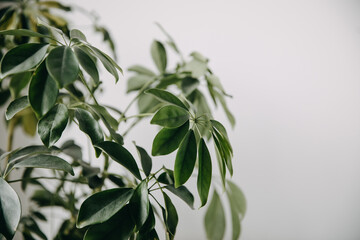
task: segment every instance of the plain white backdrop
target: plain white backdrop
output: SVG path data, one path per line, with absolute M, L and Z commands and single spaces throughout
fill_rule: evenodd
M 210 58 L 211 67 L 220 78 L 225 88 L 234 98 L 227 101 L 237 120 L 236 126 L 232 131 L 227 123 L 234 150 L 234 180 L 244 191 L 248 201 L 248 211 L 243 223 L 241 240 L 360 240 L 360 19 L 360 2 L 347 0 L 330 1 L 264 0 L 247 1 L 193 0 L 174 1 L 162 0 L 104 1 L 86 0 L 68 1 L 97 12 L 101 22 L 109 28 L 116 43 L 120 64 L 124 69 L 136 63 L 154 68 L 149 50 L 152 39 L 166 40 L 155 25 L 155 21 L 161 23 L 174 38 L 186 56 L 195 49 Z M 176 201 L 180 217 L 176 240 L 205 239 L 203 227 L 203 211 L 193 211 L 180 201 Z M 125 71 L 125 76 L 115 88 L 111 78 L 104 79 L 105 87 L 101 102 L 123 108 L 132 97 L 124 97 L 126 79 L 130 74 Z M 127 141 L 134 140 L 149 150 L 156 130 L 145 125 L 130 134 Z M 75 18 L 74 25 L 82 29 L 90 24 L 86 18 L 79 14 Z M 101 39 L 93 34 L 89 38 L 96 46 L 107 49 L 101 43 Z M 217 111 L 220 120 L 226 121 L 222 111 Z M 1 146 L 5 144 L 5 134 L 1 134 Z M 162 165 L 167 159 L 160 159 Z

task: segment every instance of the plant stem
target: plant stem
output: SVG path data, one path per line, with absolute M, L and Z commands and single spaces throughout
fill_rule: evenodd
M 16 121 L 14 118 L 9 121 L 8 129 L 7 142 L 7 152 L 10 152 L 12 150 L 13 146 L 14 133 L 16 122 Z M 7 167 L 9 156 L 7 156 L 5 160 L 4 167 L 5 165 L 7 169 Z M 5 178 L 6 181 L 8 179 L 8 175 L 6 175 Z

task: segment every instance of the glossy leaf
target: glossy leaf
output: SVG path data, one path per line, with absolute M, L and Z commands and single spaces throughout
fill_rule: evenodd
M 135 160 L 129 151 L 119 144 L 114 142 L 106 141 L 95 144 L 95 146 L 101 149 L 105 152 L 114 160 L 129 170 L 134 176 L 140 180 L 141 180 L 141 178 L 139 170 Z
M 189 121 L 186 121 L 183 125 L 177 128 L 171 128 L 173 129 L 166 128 L 162 128 L 156 136 L 153 141 L 152 150 L 152 155 L 155 156 L 161 155 L 165 155 L 169 154 L 174 151 L 178 148 L 182 140 L 188 131 L 189 129 Z
M 23 44 L 13 48 L 6 53 L 1 62 L 1 69 L 2 77 L 12 74 L 17 73 L 24 72 L 38 65 L 44 58 L 46 53 L 49 46 L 48 44 L 36 43 L 26 43 L 28 44 Z
M 154 95 L 155 97 L 161 101 L 175 105 L 180 107 L 186 110 L 188 110 L 188 109 L 182 101 L 177 97 L 171 93 L 165 90 L 163 90 L 154 88 L 146 91 L 146 93 Z
M 10 120 L 15 114 L 19 112 L 30 105 L 29 104 L 28 98 L 27 96 L 23 96 L 23 97 L 18 98 L 11 102 L 8 107 L 5 114 L 6 118 L 6 120 Z
M 111 189 L 95 193 L 86 199 L 82 204 L 80 208 L 77 220 L 77 227 L 82 228 L 86 226 L 102 223 L 108 220 L 123 208 L 128 202 L 131 198 L 133 194 L 133 189 L 129 188 L 118 188 L 114 189 Z
M 178 215 L 176 209 L 171 200 L 167 194 L 163 192 L 164 199 L 166 212 L 165 218 L 166 220 L 166 225 L 168 230 L 171 235 L 170 238 L 173 239 L 174 235 L 175 235 L 178 222 Z
M 148 188 L 146 180 L 144 180 L 139 184 L 135 190 L 133 195 L 130 201 L 130 205 L 131 213 L 133 219 L 136 225 L 136 229 L 139 230 L 143 226 L 147 219 L 149 214 L 149 207 Z
M 140 158 L 142 167 L 146 176 L 149 176 L 151 172 L 152 166 L 152 160 L 150 156 L 148 154 L 145 149 L 135 144 L 138 153 Z
M 139 65 L 136 65 L 129 67 L 128 70 L 129 71 L 135 72 L 141 75 L 144 75 L 152 77 L 156 76 L 156 74 L 152 71 L 148 69 L 145 67 Z
M 198 165 L 199 170 L 197 180 L 197 187 L 198 191 L 201 201 L 201 207 L 205 205 L 207 201 L 210 187 L 211 183 L 212 173 L 212 166 L 211 157 L 209 151 L 203 138 L 202 137 L 199 144 L 198 157 L 199 167 Z
M 205 222 L 204 220 L 207 238 L 210 240 L 222 240 L 225 232 L 226 226 L 225 214 L 223 206 L 221 202 L 221 200 L 217 192 L 215 190 L 212 199 L 205 215 Z
M 92 104 L 94 105 L 90 105 L 93 110 L 105 121 L 115 130 L 119 129 L 118 128 L 118 122 L 108 111 L 105 107 L 98 105 Z
M 66 86 L 72 83 L 77 79 L 79 70 L 79 64 L 77 59 L 74 53 L 70 47 L 66 46 L 58 46 L 50 51 L 49 55 L 46 59 L 46 66 L 49 73 L 52 77 L 58 84 L 61 88 Z
M 165 72 L 167 63 L 167 60 L 166 51 L 162 43 L 158 41 L 153 41 L 152 45 L 151 46 L 151 55 L 156 66 L 161 73 Z
M 181 187 L 176 188 L 172 185 L 168 185 L 164 187 L 169 190 L 171 192 L 176 195 L 180 198 L 192 209 L 194 209 L 194 197 L 192 193 L 184 186 L 179 186 Z
M 40 154 L 41 155 L 37 155 L 14 162 L 12 166 L 12 168 L 30 167 L 35 168 L 41 168 L 59 170 L 67 172 L 71 174 L 71 175 L 75 175 L 74 174 L 73 170 L 70 164 L 64 160 L 58 157 L 50 155 Z
M 213 129 L 213 139 L 218 152 L 220 156 L 222 161 L 226 164 L 227 168 L 228 168 L 231 175 L 233 174 L 232 157 L 233 151 L 232 153 L 232 148 L 230 144 L 226 138 L 215 129 Z
M 128 205 L 127 205 L 120 210 L 120 211 L 107 221 L 101 224 L 95 225 L 90 227 L 86 233 L 83 239 L 86 240 L 128 240 L 133 231 L 135 224 L 132 220 L 130 211 Z
M 149 213 L 148 217 L 146 221 L 139 231 L 139 232 L 137 235 L 137 236 L 136 240 L 147 240 L 149 239 L 154 240 L 159 239 L 155 230 L 155 218 L 152 206 L 150 205 L 149 209 Z
M 177 106 L 169 105 L 167 105 L 158 110 L 153 117 L 150 123 L 152 124 L 156 124 L 164 127 L 171 128 L 175 128 L 179 127 L 189 120 L 189 113 L 185 110 L 184 109 Z
M 45 114 L 53 107 L 56 102 L 59 90 L 56 83 L 48 73 L 44 63 L 38 67 L 33 76 L 30 83 L 29 90 L 28 95 L 29 93 L 29 101 L 32 108 L 38 117 L 41 118 Z
M 99 84 L 99 75 L 97 67 L 95 63 L 89 55 L 79 47 L 74 47 L 74 51 L 77 59 L 81 66 L 90 76 L 94 81 L 96 85 Z
M 89 112 L 83 109 L 78 109 L 76 110 L 75 115 L 79 123 L 79 126 L 80 130 L 87 134 L 90 138 L 93 145 L 103 141 L 104 138 L 103 133 L 99 124 Z M 97 155 L 101 154 L 98 151 Z
M 38 133 L 41 139 L 45 146 L 50 147 L 56 143 L 60 138 L 68 122 L 68 110 L 66 106 L 62 104 L 58 104 L 53 107 L 48 113 L 41 118 L 38 124 Z
M 8 161 L 9 163 L 15 160 L 20 158 L 20 157 L 43 153 L 50 153 L 51 151 L 52 150 L 42 145 L 31 145 L 12 151 L 11 154 L 9 156 Z M 2 155 L 0 158 L 1 161 L 2 157 Z
M 176 188 L 184 184 L 190 177 L 193 171 L 195 165 L 197 152 L 197 148 L 195 136 L 194 132 L 191 128 L 188 132 L 181 143 L 178 150 L 175 161 L 174 172 L 175 186 Z
M 12 239 L 15 233 L 19 223 L 21 215 L 21 206 L 20 201 L 18 196 L 11 186 L 2 178 L 0 178 L 0 218 L 1 222 L 0 227 L 0 233 L 8 239 Z

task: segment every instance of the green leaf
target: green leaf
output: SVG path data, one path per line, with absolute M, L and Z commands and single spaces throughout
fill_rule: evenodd
M 50 147 L 56 143 L 60 138 L 68 122 L 68 111 L 67 107 L 63 104 L 57 104 L 45 115 L 41 118 L 38 124 L 38 133 L 41 139 L 45 146 Z
M 18 149 L 15 150 L 10 153 L 8 160 L 9 163 L 24 156 L 29 155 L 27 156 L 41 153 L 50 153 L 51 151 L 51 149 L 49 149 L 46 147 L 42 145 L 32 145 L 28 146 Z M 2 160 L 3 156 L 1 156 L 0 158 L 0 162 Z
M 78 108 L 80 109 L 76 109 L 75 115 L 79 123 L 79 126 L 80 130 L 87 134 L 90 138 L 93 145 L 103 141 L 104 138 L 103 133 L 99 124 L 89 112 L 83 109 Z M 99 156 L 100 152 L 99 153 L 98 151 L 97 156 Z
M 27 95 L 22 97 L 18 98 L 11 102 L 8 107 L 5 114 L 6 118 L 6 120 L 9 120 L 17 113 L 29 106 L 29 103 Z
M 181 85 L 182 90 L 186 96 L 187 95 L 191 94 L 194 90 L 196 90 L 200 83 L 200 81 L 198 79 L 190 77 L 187 77 L 182 80 Z
M 197 187 L 198 191 L 201 201 L 201 207 L 205 205 L 207 201 L 210 187 L 211 183 L 212 173 L 212 166 L 211 157 L 209 151 L 203 138 L 202 137 L 199 144 L 198 157 L 199 165 L 199 169 L 197 181 Z
M 175 128 L 179 127 L 189 120 L 189 113 L 185 110 L 182 108 L 175 106 L 171 105 L 167 105 L 158 110 L 153 117 L 150 123 L 152 124 L 156 124 L 164 127 L 171 128 Z
M 239 239 L 241 230 L 240 219 L 238 212 L 237 212 L 235 200 L 233 199 L 229 196 L 228 198 L 230 205 L 231 214 L 232 226 L 232 240 L 236 240 Z
M 235 118 L 228 108 L 225 100 L 222 94 L 221 94 L 216 91 L 215 93 L 218 99 L 219 99 L 222 106 L 232 127 L 236 126 L 235 125 Z
M 224 93 L 225 91 L 218 77 L 212 74 L 206 76 L 206 81 L 207 79 L 208 83 L 215 87 L 216 87 Z
M 128 70 L 129 71 L 135 72 L 141 75 L 144 75 L 152 77 L 156 76 L 156 74 L 152 71 L 148 69 L 145 67 L 139 65 L 136 65 L 129 67 Z
M 166 51 L 162 43 L 158 41 L 153 41 L 152 45 L 151 46 L 151 55 L 155 64 L 158 69 L 160 73 L 164 73 L 166 69 L 167 61 Z
M 127 82 L 127 93 L 132 92 L 130 91 L 135 91 L 139 90 L 146 84 L 154 78 L 146 75 L 136 75 L 134 76 L 129 78 Z
M 167 194 L 163 192 L 164 200 L 165 204 L 165 208 L 166 210 L 164 219 L 166 219 L 166 225 L 168 230 L 171 235 L 170 238 L 173 239 L 174 235 L 175 235 L 178 222 L 178 215 L 176 209 L 171 200 Z M 163 214 L 164 216 L 164 211 Z
M 73 39 L 75 38 L 83 41 L 87 41 L 85 36 L 80 30 L 76 29 L 72 29 L 70 32 L 70 38 Z
M 189 62 L 187 62 L 184 68 L 184 71 L 191 72 L 191 76 L 194 78 L 199 78 L 206 74 L 208 68 L 207 63 L 208 62 L 201 61 L 194 58 L 194 59 Z
M 129 205 L 130 203 L 131 214 L 134 221 L 136 225 L 136 229 L 139 230 L 143 226 L 147 219 L 149 214 L 149 203 L 148 192 L 148 188 L 146 180 L 144 180 L 137 186 L 131 199 Z
M 73 83 L 77 79 L 79 71 L 79 64 L 75 55 L 71 48 L 67 46 L 59 46 L 51 50 L 46 60 L 46 66 L 49 73 L 55 81 L 56 80 L 61 89 L 67 85 Z
M 195 136 L 194 132 L 191 128 L 182 141 L 178 150 L 175 161 L 174 172 L 175 186 L 176 188 L 184 184 L 190 177 L 193 171 L 195 165 L 197 152 L 197 148 Z
M 145 92 L 146 93 L 154 95 L 155 97 L 161 101 L 175 105 L 180 107 L 186 110 L 188 110 L 188 109 L 182 101 L 177 97 L 171 93 L 165 90 L 164 90 L 153 88 L 154 89 L 150 89 Z
M 225 212 L 218 194 L 215 190 L 213 196 L 213 197 L 205 215 L 205 222 L 204 220 L 207 238 L 210 240 L 221 240 L 223 239 L 226 227 Z
M 118 81 L 119 77 L 117 70 L 119 70 L 122 74 L 122 70 L 111 57 L 106 54 L 97 48 L 90 45 L 86 45 L 86 46 L 102 63 L 105 68 L 109 73 L 115 77 L 116 82 Z
M 24 72 L 38 65 L 44 58 L 46 53 L 49 46 L 48 44 L 38 43 L 26 43 L 28 44 L 23 44 L 13 48 L 6 53 L 3 58 L 1 62 L 1 68 L 2 78 L 8 75 L 16 73 Z
M 95 225 L 90 227 L 86 233 L 83 239 L 86 240 L 128 240 L 132 233 L 135 225 L 131 218 L 132 217 L 128 204 L 120 210 L 120 211 L 107 221 L 101 224 Z
M 241 219 L 243 219 L 245 215 L 247 206 L 246 200 L 245 196 L 239 187 L 234 183 L 228 180 L 227 182 L 229 187 L 227 190 L 228 195 L 229 197 L 230 198 L 234 200 L 234 206 L 235 206 L 238 213 L 241 214 Z
M 0 35 L 6 35 L 19 36 L 34 37 L 45 38 L 54 39 L 51 36 L 42 34 L 28 29 L 9 29 L 11 30 L 6 30 L 0 31 Z
M 31 200 L 32 201 L 36 204 L 41 207 L 58 206 L 67 209 L 67 203 L 62 197 L 55 193 L 55 194 L 43 189 L 39 190 L 36 190 L 34 194 L 32 195 Z
M 37 155 L 27 158 L 21 159 L 17 161 L 13 162 L 12 168 L 28 167 L 39 168 L 52 169 L 64 171 L 70 173 L 71 175 L 75 175 L 74 174 L 73 170 L 70 164 L 64 160 L 58 157 L 50 155 L 40 154 L 41 155 Z
M 226 129 L 221 123 L 215 120 L 210 120 L 213 127 L 218 131 L 227 139 L 228 139 L 228 137 Z
M 188 131 L 189 129 L 189 121 L 186 121 L 183 125 L 177 128 L 167 129 L 169 128 L 164 128 L 161 130 L 159 132 L 156 136 L 153 141 L 152 150 L 152 155 L 155 156 L 161 155 L 165 155 L 169 154 L 174 151 L 178 148 L 182 140 Z
M 0 234 L 4 235 L 8 239 L 12 239 L 15 233 L 19 223 L 21 215 L 21 206 L 19 198 L 15 191 L 12 188 L 3 178 L 0 178 L 0 221 L 1 221 L 0 228 Z
M 118 188 L 114 189 L 111 189 L 95 193 L 86 199 L 82 204 L 80 208 L 76 224 L 78 228 L 82 228 L 86 226 L 102 223 L 108 220 L 123 208 L 128 202 L 131 198 L 133 194 L 133 189 L 129 188 Z
M 232 159 L 233 151 L 231 146 L 228 140 L 218 131 L 214 128 L 213 129 L 213 137 L 215 145 L 218 151 L 223 162 L 225 162 L 226 165 L 229 170 L 229 171 L 232 176 L 233 172 Z
M 172 185 L 168 185 L 164 187 L 169 190 L 171 192 L 176 195 L 180 198 L 192 209 L 194 209 L 194 197 L 192 193 L 184 186 L 179 186 L 181 187 L 176 188 Z
M 29 101 L 32 108 L 36 114 L 40 118 L 45 114 L 53 107 L 56 102 L 59 91 L 55 81 L 52 79 L 48 73 L 44 63 L 37 68 L 37 69 L 32 77 L 30 84 L 28 93 L 29 95 Z
M 139 113 L 150 113 L 155 112 L 159 107 L 157 106 L 160 106 L 160 102 L 154 97 L 150 95 L 145 94 L 141 94 L 138 99 L 138 103 Z
M 150 156 L 148 154 L 145 149 L 135 144 L 138 153 L 141 160 L 141 164 L 143 169 L 146 176 L 149 176 L 151 172 L 152 166 L 152 160 Z
M 77 59 L 81 66 L 90 76 L 94 81 L 96 85 L 98 85 L 100 81 L 99 79 L 99 75 L 97 67 L 95 63 L 89 55 L 85 51 L 80 48 L 75 46 L 74 49 L 73 47 Z
M 10 91 L 13 98 L 18 98 L 21 93 L 22 90 L 26 87 L 29 82 L 31 78 L 32 74 L 31 72 L 22 72 L 24 73 L 20 73 L 12 75 L 11 80 L 9 86 Z
M 129 170 L 134 176 L 140 180 L 141 180 L 141 176 L 137 165 L 135 160 L 129 151 L 119 144 L 114 142 L 106 141 L 95 144 L 95 146 L 101 149 L 105 152 L 114 160 Z
M 119 125 L 117 120 L 109 113 L 105 107 L 98 105 L 93 104 L 95 105 L 90 105 L 93 110 L 108 123 L 111 127 L 112 128 L 116 130 L 118 129 L 118 125 Z
M 148 217 L 146 221 L 139 231 L 139 232 L 136 239 L 139 240 L 145 240 L 149 239 L 153 240 L 158 239 L 157 235 L 155 231 L 156 236 L 154 234 L 155 229 L 154 229 L 156 221 L 155 218 L 152 206 L 150 204 Z

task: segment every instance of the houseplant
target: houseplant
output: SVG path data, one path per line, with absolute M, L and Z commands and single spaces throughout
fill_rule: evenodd
M 63 222 L 54 239 L 102 239 L 106 236 L 111 239 L 159 239 L 155 226 L 163 223 L 166 239 L 174 239 L 179 216 L 171 199 L 178 196 L 194 209 L 194 196 L 184 184 L 194 175 L 197 179 L 197 190 L 202 207 L 209 204 L 204 220 L 208 239 L 222 239 L 225 231 L 225 212 L 219 196 L 224 191 L 230 203 L 233 240 L 240 237 L 240 221 L 245 213 L 245 200 L 241 190 L 226 177 L 232 174 L 232 148 L 224 126 L 213 118 L 209 102 L 203 92 L 205 88 L 215 105 L 219 104 L 225 111 L 231 124 L 236 123 L 226 104 L 226 93 L 219 80 L 209 68 L 207 58 L 196 52 L 185 58 L 169 34 L 162 29 L 167 39 L 167 45 L 155 40 L 151 46 L 151 54 L 158 72 L 139 65 L 132 66 L 128 70 L 133 73 L 127 83 L 127 92 L 136 92 L 135 98 L 126 106 L 105 106 L 96 98 L 101 87 L 101 71 L 105 70 L 112 75 L 116 84 L 122 71 L 114 59 L 88 42 L 85 35 L 78 29 L 69 30 L 67 21 L 51 12 L 53 7 L 65 11 L 72 11 L 70 7 L 54 1 L 14 1 L 3 7 L 0 25 L 3 57 L 0 65 L 2 101 L 6 107 L 6 115 L 8 134 L 8 148 L 1 153 L 0 190 L 0 234 L 7 239 L 12 239 L 17 228 L 25 239 L 47 238 L 37 223 L 48 220 L 41 210 L 50 207 L 57 207 L 66 210 L 70 217 Z M 161 127 L 153 141 L 150 154 L 145 149 L 151 148 L 135 145 L 137 156 L 123 146 L 127 133 L 143 119 L 151 117 L 151 123 Z M 83 159 L 81 149 L 73 140 L 60 143 L 70 124 L 78 128 L 89 137 L 97 161 L 102 162 L 102 167 L 95 167 Z M 28 213 L 22 215 L 20 200 L 10 184 L 21 181 L 23 191 L 30 185 L 36 188 L 30 200 L 39 206 L 40 210 L 30 209 Z M 26 146 L 12 150 L 13 130 L 20 125 L 30 134 L 36 132 L 43 144 Z M 173 168 L 152 169 L 152 158 L 176 152 Z M 180 58 L 174 69 L 167 66 L 167 53 L 171 48 Z M 214 186 L 212 166 L 216 158 L 220 171 L 219 185 Z M 11 172 L 19 167 L 25 169 L 20 179 L 11 179 Z M 113 172 L 110 163 L 118 164 L 127 170 L 125 174 Z M 138 114 L 129 116 L 128 111 L 134 104 L 138 104 Z M 111 39 L 104 28 L 96 26 L 102 32 L 113 48 Z M 43 180 L 55 182 L 55 188 L 49 188 L 42 184 Z M 41 175 L 37 168 L 51 169 L 47 175 Z M 214 145 L 216 157 L 210 155 L 209 144 Z M 208 201 L 210 188 L 213 192 L 212 199 Z M 123 123 L 133 121 L 130 125 Z

